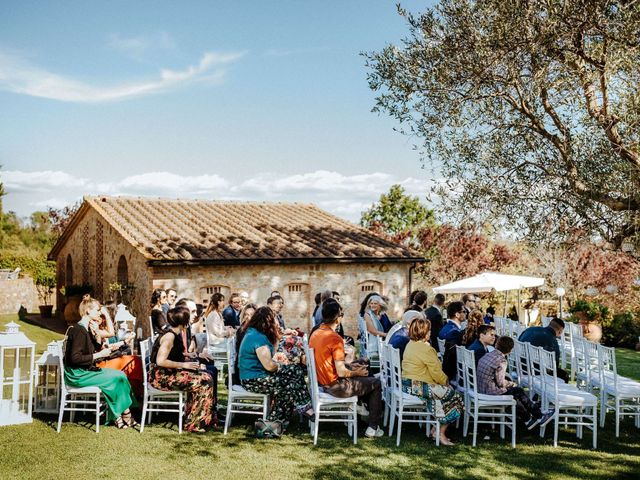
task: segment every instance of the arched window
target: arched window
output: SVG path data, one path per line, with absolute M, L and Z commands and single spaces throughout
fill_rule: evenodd
M 67 255 L 66 264 L 66 272 L 65 279 L 66 285 L 73 285 L 73 265 L 72 258 L 70 254 Z
M 129 284 L 128 277 L 128 267 L 126 259 L 124 255 L 121 255 L 118 262 L 117 269 L 117 281 L 120 285 L 125 286 Z

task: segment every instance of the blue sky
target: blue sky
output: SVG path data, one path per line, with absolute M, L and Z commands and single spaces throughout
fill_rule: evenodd
M 409 192 L 425 196 L 432 173 L 422 168 L 410 140 L 393 131 L 395 120 L 371 113 L 375 95 L 369 90 L 361 51 L 379 50 L 387 43 L 398 43 L 408 30 L 391 1 L 304 2 L 300 1 L 206 2 L 1 1 L 0 7 L 0 176 L 8 192 L 4 208 L 26 215 L 48 205 L 59 207 L 85 195 L 118 194 L 224 199 L 313 202 L 351 221 L 393 183 L 402 183 Z M 432 3 L 411 1 L 402 4 L 415 12 Z

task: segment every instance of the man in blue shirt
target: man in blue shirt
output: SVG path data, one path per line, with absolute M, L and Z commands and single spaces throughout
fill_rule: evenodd
M 557 338 L 563 334 L 565 325 L 563 320 L 559 318 L 553 318 L 547 327 L 530 327 L 522 332 L 518 340 L 522 342 L 530 343 L 535 346 L 540 347 L 547 351 L 551 351 L 555 353 L 556 363 L 556 371 L 558 377 L 568 383 L 569 379 L 569 374 L 558 366 L 560 359 L 560 350 Z
M 477 367 L 479 360 L 488 352 L 488 347 L 494 345 L 496 337 L 495 327 L 488 325 L 481 325 L 478 329 L 478 337 L 467 349 L 474 352 L 475 363 Z
M 456 362 L 457 358 L 455 346 L 462 344 L 462 331 L 461 324 L 466 315 L 463 303 L 459 301 L 453 301 L 447 307 L 447 313 L 448 321 L 439 332 L 439 338 L 445 341 L 445 350 L 443 358 L 443 371 L 448 377 L 450 381 L 455 380 L 457 373 L 457 367 Z

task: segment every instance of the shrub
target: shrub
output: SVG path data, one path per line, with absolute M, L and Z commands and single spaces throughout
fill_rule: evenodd
M 634 348 L 638 341 L 640 334 L 640 319 L 637 314 L 630 311 L 626 311 L 615 315 L 602 324 L 603 330 L 603 343 L 609 346 Z

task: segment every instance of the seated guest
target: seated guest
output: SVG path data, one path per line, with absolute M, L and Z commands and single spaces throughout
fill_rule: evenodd
M 180 307 L 169 310 L 167 317 L 169 328 L 157 338 L 152 348 L 150 361 L 149 382 L 155 388 L 166 391 L 177 390 L 187 391 L 185 430 L 198 433 L 206 431 L 209 427 L 217 425 L 216 398 L 214 394 L 214 380 L 210 373 L 201 369 L 200 362 L 185 358 L 182 333 L 189 327 L 191 314 L 187 308 Z
M 565 325 L 563 320 L 559 318 L 553 318 L 547 327 L 536 326 L 528 328 L 522 332 L 518 340 L 522 342 L 526 342 L 538 347 L 543 347 L 544 350 L 555 352 L 557 377 L 565 382 L 569 382 L 569 374 L 564 370 L 559 367 L 560 355 L 560 350 L 557 338 L 563 334 Z
M 118 370 L 124 372 L 137 398 L 141 398 L 144 390 L 142 362 L 139 356 L 131 355 L 131 346 L 136 335 L 131 331 L 123 340 L 118 340 L 114 326 L 107 308 L 101 305 L 97 318 L 89 318 L 88 330 L 94 349 L 97 352 L 107 349 L 110 357 L 96 362 L 95 366 L 99 368 L 108 368 Z M 83 300 L 90 299 L 88 294 L 83 297 Z
M 223 310 L 222 315 L 224 321 L 224 325 L 229 327 L 238 328 L 240 325 L 240 313 L 242 301 L 240 295 L 237 293 L 231 293 L 229 301 L 229 305 Z
M 478 328 L 484 324 L 482 313 L 477 309 L 470 312 L 468 316 L 466 327 L 463 331 L 462 339 L 462 343 L 466 348 L 470 345 L 476 340 L 478 339 Z
M 295 407 L 299 413 L 309 417 L 313 415 L 309 394 L 305 380 L 304 371 L 301 365 L 278 363 L 273 360 L 275 353 L 275 348 L 280 338 L 280 327 L 276 319 L 274 311 L 269 307 L 262 307 L 257 309 L 248 323 L 245 334 L 240 347 L 238 362 L 241 383 L 244 388 L 251 392 L 271 395 L 274 405 L 268 417 L 269 422 L 281 422 L 283 430 L 288 426 L 289 420 Z
M 327 300 L 333 297 L 333 292 L 327 289 L 321 292 L 320 300 L 320 304 L 319 308 L 315 311 L 314 318 L 314 327 L 319 326 L 322 322 L 322 304 Z
M 368 334 L 385 338 L 386 333 L 380 319 L 381 315 L 387 309 L 387 305 L 380 295 L 373 295 L 368 299 L 363 317 Z
M 392 347 L 399 350 L 401 362 L 403 358 L 405 349 L 410 340 L 409 335 L 409 327 L 412 321 L 418 318 L 425 319 L 424 313 L 414 310 L 409 310 L 404 313 L 401 321 L 403 326 L 392 335 L 388 342 Z
M 311 316 L 311 320 L 314 324 L 315 322 L 315 317 L 318 310 L 320 308 L 322 292 L 318 292 L 314 297 L 315 306 Z
M 498 338 L 495 349 L 483 356 L 477 365 L 477 387 L 479 393 L 489 395 L 511 395 L 516 401 L 517 416 L 521 421 L 526 422 L 528 430 L 534 428 L 537 424 L 546 425 L 553 417 L 553 409 L 543 414 L 540 408 L 540 404 L 533 402 L 525 392 L 513 382 L 507 379 L 507 355 L 513 350 L 514 340 L 506 335 Z
M 410 304 L 407 309 L 414 307 L 418 307 L 423 312 L 426 306 L 428 300 L 428 296 L 426 292 L 422 290 L 419 290 L 412 293 L 415 293 L 411 299 L 410 297 Z
M 322 314 L 323 322 L 309 341 L 309 347 L 314 349 L 318 382 L 327 393 L 339 398 L 344 398 L 355 396 L 368 404 L 369 416 L 369 425 L 364 435 L 371 438 L 380 437 L 385 433 L 379 427 L 382 417 L 382 393 L 380 380 L 375 377 L 369 377 L 367 367 L 362 365 L 349 369 L 345 362 L 344 340 L 335 332 L 343 317 L 342 309 L 337 301 L 328 298 L 322 305 Z
M 274 291 L 275 295 L 270 296 L 267 300 L 267 304 L 274 312 L 279 325 L 281 330 L 284 331 L 286 328 L 286 326 L 281 312 L 284 306 L 284 301 L 283 297 L 278 294 L 277 291 Z
M 224 295 L 220 293 L 214 293 L 211 297 L 210 301 L 204 314 L 209 346 L 216 346 L 223 347 L 227 338 L 233 336 L 235 333 L 235 329 L 229 326 L 225 326 L 221 313 L 224 307 Z
M 445 341 L 445 351 L 443 357 L 443 369 L 445 373 L 451 381 L 455 380 L 457 375 L 457 367 L 456 362 L 457 356 L 455 347 L 462 344 L 462 335 L 461 324 L 466 314 L 462 302 L 454 301 L 447 306 L 447 313 L 448 321 L 442 328 L 439 334 L 439 338 Z
M 393 325 L 391 321 L 388 316 L 386 306 L 385 308 L 380 314 L 380 322 L 382 326 L 385 333 L 385 334 L 389 332 Z M 382 299 L 387 306 L 389 302 L 389 301 L 388 297 L 382 295 Z
M 416 318 L 411 323 L 409 330 L 410 340 L 405 350 L 402 366 L 402 386 L 403 392 L 420 397 L 427 402 L 427 407 L 436 417 L 440 423 L 440 442 L 445 445 L 454 445 L 446 436 L 446 430 L 448 426 L 459 418 L 463 411 L 463 402 L 461 397 L 449 384 L 447 375 L 443 371 L 434 348 L 429 345 L 430 335 L 430 322 L 422 318 Z M 432 431 L 432 435 L 435 439 L 436 432 Z
M 477 366 L 479 361 L 488 351 L 488 347 L 494 345 L 496 337 L 495 327 L 489 325 L 481 325 L 478 329 L 478 337 L 467 349 L 474 352 L 474 356 L 476 365 Z
M 164 329 L 168 328 L 166 314 L 163 307 L 167 302 L 167 297 L 166 292 L 162 289 L 155 289 L 152 294 L 150 303 L 152 308 L 151 315 L 153 333 L 156 335 L 160 334 Z
M 250 321 L 255 312 L 259 308 L 254 303 L 247 303 L 242 309 L 240 315 L 240 326 L 237 330 L 235 336 L 235 347 L 236 351 L 234 375 L 232 381 L 234 385 L 240 385 L 241 381 L 240 380 L 238 364 L 238 359 L 240 347 Z
M 484 320 L 485 324 L 489 325 L 494 323 L 495 309 L 495 308 L 491 306 L 487 308 L 486 313 L 484 317 Z
M 217 398 L 217 385 L 218 371 L 214 364 L 214 358 L 204 349 L 199 348 L 197 340 L 192 328 L 198 319 L 197 314 L 197 306 L 194 300 L 187 298 L 182 298 L 175 303 L 175 307 L 185 308 L 189 310 L 190 314 L 190 319 L 189 326 L 181 332 L 181 336 L 184 348 L 184 355 L 186 360 L 199 361 L 212 376 L 214 380 L 214 394 Z
M 434 302 L 425 312 L 426 317 L 431 323 L 431 339 L 430 343 L 437 351 L 437 339 L 443 324 L 442 311 L 445 301 L 445 296 L 439 292 L 434 298 Z
M 107 405 L 107 422 L 115 420 L 115 425 L 119 428 L 125 428 L 137 425 L 131 414 L 129 407 L 135 404 L 135 399 L 129 382 L 125 374 L 121 371 L 109 368 L 99 368 L 94 366 L 94 362 L 107 357 L 111 354 L 112 350 L 108 348 L 95 352 L 92 340 L 88 330 L 90 321 L 100 319 L 100 305 L 98 301 L 86 295 L 79 306 L 79 312 L 82 318 L 79 322 L 69 327 L 66 334 L 64 354 L 65 371 L 64 372 L 66 385 L 79 388 L 93 386 L 99 387 Z

